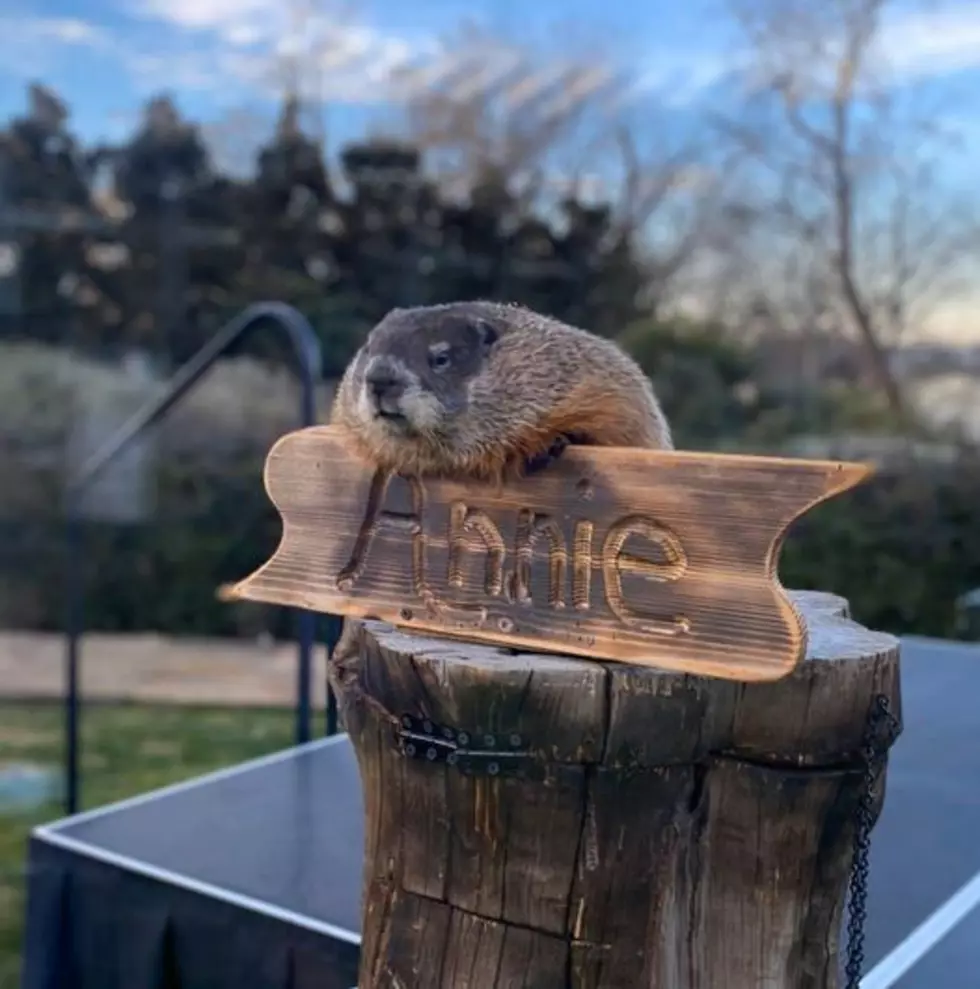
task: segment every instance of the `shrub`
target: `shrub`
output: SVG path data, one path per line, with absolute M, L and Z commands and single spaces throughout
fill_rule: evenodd
M 895 633 L 912 633 L 954 639 L 958 633 L 955 611 L 956 597 L 980 584 L 980 468 L 964 461 L 950 465 L 913 465 L 885 470 L 864 485 L 818 507 L 794 525 L 783 550 L 780 571 L 785 586 L 831 590 L 849 598 L 856 621 Z

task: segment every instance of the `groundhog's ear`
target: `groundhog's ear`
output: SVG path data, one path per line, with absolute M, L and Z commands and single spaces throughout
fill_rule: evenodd
M 497 340 L 499 335 L 497 330 L 492 324 L 485 320 L 481 319 L 477 319 L 474 325 L 479 337 L 484 352 L 488 351 Z

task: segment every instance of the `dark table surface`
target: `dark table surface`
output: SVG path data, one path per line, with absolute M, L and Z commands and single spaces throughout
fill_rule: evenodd
M 346 989 L 356 983 L 362 848 L 362 803 L 356 763 L 346 736 L 337 736 L 39 828 L 32 837 L 24 989 L 159 989 L 162 971 L 171 971 L 179 986 Z M 907 638 L 902 643 L 904 733 L 892 751 L 884 810 L 873 835 L 864 989 L 978 989 L 980 979 L 980 648 Z M 125 944 L 125 950 L 109 950 L 107 944 Z

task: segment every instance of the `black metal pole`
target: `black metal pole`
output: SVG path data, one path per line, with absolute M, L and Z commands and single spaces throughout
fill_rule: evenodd
M 65 659 L 64 762 L 64 795 L 65 811 L 67 815 L 76 813 L 79 806 L 79 703 L 78 676 L 82 625 L 83 599 L 81 555 L 82 549 L 81 526 L 73 505 L 69 504 L 66 518 L 65 607 L 67 645 Z
M 311 740 L 312 653 L 315 634 L 316 614 L 301 608 L 297 615 L 298 636 L 296 744 L 304 744 Z M 301 389 L 300 396 L 300 423 L 305 427 L 313 425 L 316 421 L 315 386 L 320 373 L 319 354 L 316 354 L 316 366 L 309 360 L 299 360 L 299 368 Z
M 311 740 L 311 696 L 312 674 L 312 652 L 314 636 L 315 615 L 307 610 L 298 610 L 297 620 L 298 632 L 297 692 L 296 711 L 296 725 L 295 730 L 296 744 L 301 745 Z

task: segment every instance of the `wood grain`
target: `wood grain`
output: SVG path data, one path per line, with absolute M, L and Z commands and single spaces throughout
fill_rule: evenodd
M 281 438 L 267 457 L 264 484 L 283 521 L 283 540 L 272 558 L 250 577 L 221 591 L 225 599 L 246 599 L 391 622 L 402 627 L 474 641 L 578 655 L 746 681 L 776 679 L 790 672 L 805 652 L 805 633 L 798 616 L 779 584 L 775 565 L 789 525 L 812 506 L 857 484 L 871 472 L 865 464 L 614 448 L 573 447 L 543 472 L 498 486 L 445 479 L 388 478 L 350 450 L 341 427 L 309 427 Z
M 359 763 L 366 815 L 360 989 L 494 989 L 525 986 L 549 989 L 838 989 L 842 912 L 851 862 L 855 811 L 865 785 L 860 759 L 863 734 L 879 694 L 901 715 L 898 640 L 851 622 L 843 599 L 817 592 L 789 592 L 808 629 L 808 656 L 779 682 L 743 684 L 655 669 L 523 653 L 431 638 L 370 621 L 358 630 L 355 652 L 330 668 L 330 678 Z M 511 777 L 463 774 L 457 766 L 406 758 L 393 738 L 405 714 L 480 735 L 519 736 L 533 772 Z M 884 776 L 874 786 L 874 815 L 882 808 Z

